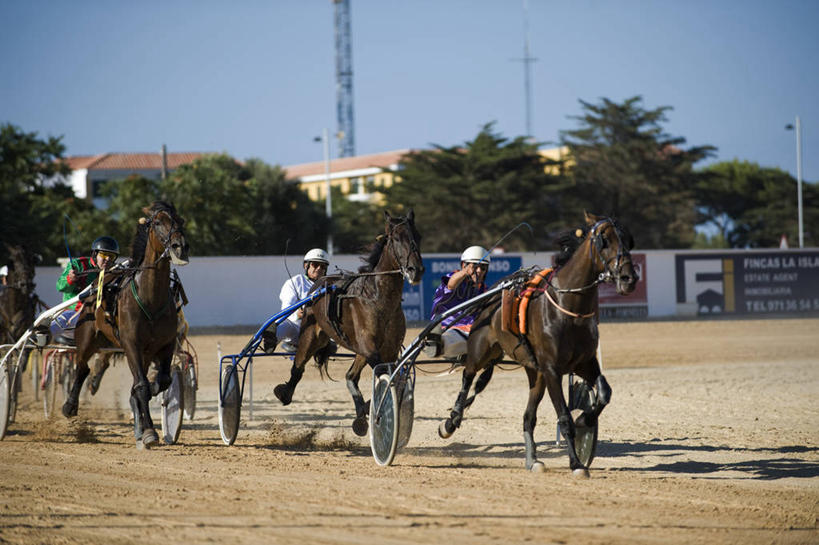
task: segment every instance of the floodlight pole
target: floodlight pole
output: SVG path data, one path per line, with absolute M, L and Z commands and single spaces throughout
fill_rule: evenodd
M 795 130 L 796 134 L 797 175 L 798 212 L 798 226 L 799 248 L 803 248 L 804 241 L 803 228 L 803 211 L 802 188 L 802 164 L 801 153 L 802 149 L 801 140 L 801 119 L 796 115 L 795 126 L 790 124 L 786 125 L 786 130 Z
M 325 171 L 325 184 L 326 194 L 325 209 L 328 220 L 327 251 L 330 256 L 333 256 L 332 222 L 332 208 L 331 185 L 330 162 L 329 139 L 328 129 L 324 127 L 322 135 L 324 155 Z

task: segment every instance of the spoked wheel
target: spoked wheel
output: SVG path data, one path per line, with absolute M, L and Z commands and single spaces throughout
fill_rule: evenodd
M 28 362 L 28 368 L 31 374 L 31 381 L 34 399 L 38 402 L 40 394 L 40 374 L 42 363 L 42 352 L 39 350 L 33 350 L 29 353 Z
M 161 414 L 161 418 L 163 437 L 163 441 L 167 444 L 175 444 L 179 437 L 182 425 L 184 400 L 183 385 L 183 375 L 181 370 L 177 367 L 173 367 L 171 371 L 171 383 L 162 395 Z
M 412 382 L 408 376 L 399 389 L 397 390 L 399 402 L 398 437 L 397 449 L 403 448 L 409 441 L 412 431 L 414 416 L 414 388 Z
M 399 415 L 397 398 L 395 386 L 390 383 L 388 374 L 378 376 L 374 381 L 373 392 L 370 405 L 369 426 L 369 435 L 372 454 L 377 464 L 383 466 L 391 464 L 394 458 L 398 442 Z
M 56 404 L 56 398 L 58 389 L 58 358 L 53 351 L 46 355 L 45 369 L 43 371 L 42 383 L 43 393 L 43 402 L 44 414 L 46 419 L 50 418 L 54 411 Z M 39 383 L 36 388 L 39 390 L 41 386 Z
M 598 432 L 598 426 L 596 422 L 593 426 L 577 425 L 577 419 L 576 417 L 575 436 L 575 450 L 579 460 L 585 467 L 589 467 L 594 458 L 597 444 Z M 570 408 L 571 411 L 578 410 L 583 413 L 587 413 L 592 411 L 596 395 L 593 389 L 583 379 L 579 379 L 571 385 Z
M 237 369 L 232 363 L 224 367 L 221 379 L 220 390 L 220 400 L 218 408 L 219 425 L 222 438 L 225 444 L 229 446 L 233 444 L 236 438 L 238 432 L 240 416 L 241 400 L 240 388 Z
M 191 355 L 186 352 L 180 355 L 185 361 L 182 369 L 183 387 L 183 401 L 184 415 L 187 420 L 192 420 L 194 416 L 196 405 L 196 399 L 197 379 L 196 375 L 195 364 Z
M 23 377 L 23 362 L 29 355 L 24 351 L 22 354 L 18 353 L 12 354 L 11 357 L 14 361 L 8 361 L 11 364 L 9 372 L 10 378 L 9 401 L 8 418 L 9 423 L 15 422 L 18 399 L 21 392 Z
M 0 363 L 0 439 L 4 438 L 8 427 L 9 421 L 10 385 L 10 380 L 8 367 L 8 363 Z

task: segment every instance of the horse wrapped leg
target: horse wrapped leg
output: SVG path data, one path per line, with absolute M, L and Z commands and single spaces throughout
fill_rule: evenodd
M 159 438 L 157 433 L 154 429 L 148 405 L 151 395 L 151 389 L 147 379 L 143 379 L 132 388 L 130 402 L 134 416 L 135 436 L 137 449 L 150 448 L 158 442 Z
M 449 438 L 460 425 L 462 421 L 464 411 L 466 406 L 468 406 L 467 397 L 476 373 L 465 369 L 463 373 L 461 390 L 460 390 L 452 409 L 449 417 L 439 425 L 438 431 L 440 438 Z
M 368 422 L 369 402 L 365 402 L 363 395 L 358 384 L 363 367 L 367 360 L 358 354 L 346 374 L 346 382 L 348 390 L 352 396 L 356 412 L 356 417 L 353 422 L 352 427 L 355 434 L 359 436 L 365 436 L 368 431 Z

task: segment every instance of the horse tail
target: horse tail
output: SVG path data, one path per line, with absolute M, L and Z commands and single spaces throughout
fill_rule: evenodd
M 318 350 L 314 355 L 315 364 L 319 371 L 322 380 L 327 379 L 334 381 L 330 376 L 328 370 L 328 363 L 331 356 L 335 354 L 336 350 L 336 345 L 330 340 L 326 345 Z

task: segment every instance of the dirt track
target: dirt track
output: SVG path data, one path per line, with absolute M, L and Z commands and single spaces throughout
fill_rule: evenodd
M 819 535 L 819 319 L 796 320 L 620 323 L 601 325 L 604 367 L 614 392 L 612 403 L 601 416 L 599 449 L 588 481 L 571 477 L 564 447 L 555 447 L 555 415 L 547 399 L 541 406 L 536 438 L 546 473 L 533 474 L 523 470 L 522 413 L 526 400 L 526 379 L 520 370 L 500 372 L 468 413 L 463 427 L 448 442 L 437 437 L 436 429 L 459 389 L 460 376 L 419 375 L 413 436 L 391 467 L 379 467 L 372 461 L 367 440 L 351 432 L 352 403 L 342 382 L 321 382 L 315 369 L 308 370 L 290 406 L 282 407 L 271 393 L 274 385 L 289 376 L 289 360 L 262 358 L 254 371 L 253 421 L 246 392 L 241 431 L 234 447 L 224 446 L 219 435 L 216 408 L 216 342 L 221 342 L 223 353 L 237 352 L 248 336 L 197 336 L 192 339 L 200 357 L 201 384 L 195 421 L 186 423 L 178 444 L 140 453 L 134 448 L 127 399 L 130 376 L 123 362 L 110 370 L 96 397 L 82 399 L 79 419 L 43 421 L 41 403 L 34 401 L 27 381 L 19 416 L 0 446 L 0 543 L 145 543 L 150 539 L 170 543 L 602 543 L 818 543 Z M 331 376 L 342 379 L 346 363 L 331 364 Z

